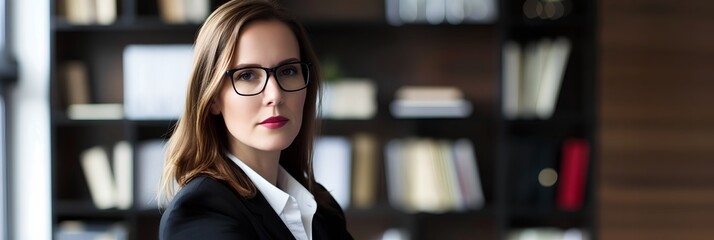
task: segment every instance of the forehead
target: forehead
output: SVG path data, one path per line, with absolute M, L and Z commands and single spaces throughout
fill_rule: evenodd
M 300 59 L 300 49 L 295 35 L 288 25 L 281 21 L 275 20 L 259 20 L 250 23 L 243 27 L 240 33 L 234 55 L 235 57 L 232 62 L 234 65 L 241 64 L 257 64 L 265 67 L 275 65 L 284 60 L 291 58 Z

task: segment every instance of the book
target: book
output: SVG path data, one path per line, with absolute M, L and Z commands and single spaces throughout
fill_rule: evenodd
M 485 198 L 483 193 L 478 164 L 474 147 L 471 141 L 467 139 L 457 139 L 453 145 L 453 155 L 458 181 L 464 204 L 466 209 L 481 209 L 485 204 Z
M 548 119 L 553 116 L 567 64 L 568 57 L 571 50 L 570 40 L 565 37 L 559 37 L 554 40 L 544 38 L 534 42 L 527 43 L 523 49 L 514 41 L 507 42 L 503 49 L 503 85 L 502 89 L 503 105 L 503 114 L 506 119 Z
M 427 23 L 435 25 L 443 23 L 445 21 L 451 24 L 480 23 L 491 22 L 495 20 L 498 15 L 497 3 L 493 0 L 387 0 L 385 4 L 386 19 L 390 25 L 398 26 L 404 24 L 420 24 Z
M 322 136 L 316 140 L 313 159 L 313 169 L 316 180 L 320 183 L 328 190 L 343 209 L 349 208 L 350 203 L 352 158 L 352 152 L 351 143 L 347 138 L 332 136 Z
M 547 119 L 552 116 L 555 108 L 557 98 L 563 79 L 564 74 L 567 64 L 567 62 L 571 47 L 569 39 L 561 37 L 552 42 L 543 69 L 540 86 L 536 103 L 535 111 L 538 118 L 543 119 Z
M 451 86 L 403 86 L 398 89 L 395 94 L 396 99 L 404 100 L 427 101 L 442 101 L 459 100 L 464 98 L 462 91 L 455 87 Z
M 570 240 L 579 240 L 588 239 L 587 234 L 584 230 L 577 228 L 560 229 L 553 227 L 533 227 L 529 228 L 514 229 L 510 230 L 509 231 L 506 239 L 511 240 L 551 240 L 555 239 Z
M 557 183 L 559 180 L 559 172 L 556 164 L 558 159 L 557 148 L 557 144 L 552 141 L 546 141 L 544 140 L 537 143 L 536 148 L 536 154 L 532 160 L 533 172 L 535 178 L 533 186 L 535 187 L 535 191 L 530 203 L 535 207 L 542 209 L 552 209 L 555 207 L 556 189 Z
M 322 107 L 322 117 L 328 119 L 371 119 L 376 115 L 377 109 L 377 102 L 376 104 L 377 94 L 376 85 L 372 80 L 366 79 L 342 79 L 339 81 L 324 84 Z
M 558 172 L 556 167 L 557 153 L 557 146 L 553 141 L 541 140 L 523 140 L 525 141 L 515 143 L 510 161 L 513 183 L 510 188 L 515 190 L 513 193 L 513 202 L 523 206 L 540 208 L 541 209 L 551 209 L 555 207 L 555 190 L 558 179 Z
M 183 0 L 184 8 L 184 13 L 186 22 L 196 24 L 202 24 L 208 15 L 210 10 L 210 0 Z
M 353 165 L 354 167 L 352 180 L 352 204 L 354 208 L 358 208 L 367 209 L 372 207 L 376 204 L 377 198 L 378 180 L 379 178 L 377 166 L 377 141 L 374 135 L 364 133 L 353 135 L 352 139 L 354 151 L 353 152 Z
M 68 106 L 67 114 L 69 119 L 78 120 L 103 120 L 122 119 L 124 115 L 124 109 L 122 104 L 108 103 L 101 104 L 95 103 L 93 104 L 73 104 Z
M 207 0 L 161 0 L 158 2 L 159 14 L 162 20 L 168 23 L 175 24 L 184 24 L 186 23 L 201 24 L 209 14 L 211 1 Z
M 464 22 L 471 23 L 486 23 L 495 21 L 498 15 L 498 7 L 496 1 L 492 0 L 463 0 L 464 17 L 465 16 Z
M 547 57 L 551 43 L 551 39 L 544 38 L 537 42 L 533 42 L 526 45 L 524 60 L 525 65 L 524 68 L 523 83 L 521 89 L 522 96 L 519 98 L 522 110 L 520 114 L 522 118 L 536 118 L 536 107 L 541 84 L 544 63 Z
M 394 100 L 390 105 L 390 110 L 393 116 L 400 118 L 465 118 L 471 115 L 473 108 L 472 104 L 465 100 L 430 101 L 428 100 Z
M 89 76 L 87 66 L 84 62 L 78 61 L 69 61 L 61 63 L 60 67 L 60 73 L 63 84 L 62 84 L 64 95 L 64 100 L 65 106 L 76 104 L 88 104 L 92 101 L 90 97 Z
M 96 4 L 95 0 L 64 0 L 64 6 L 65 16 L 68 23 L 79 25 L 87 25 L 96 22 Z
M 140 209 L 155 209 L 159 206 L 156 200 L 157 194 L 157 190 L 159 186 L 164 164 L 165 154 L 165 145 L 164 140 L 156 139 L 154 140 L 148 140 L 138 143 L 136 148 L 137 182 L 137 207 Z
M 430 142 L 426 139 L 413 139 L 407 141 L 405 148 L 406 158 L 402 159 L 405 161 L 407 179 L 406 186 L 406 210 L 409 212 L 415 212 L 419 211 L 436 213 L 443 212 L 444 208 L 441 199 L 444 195 L 441 189 L 440 182 L 436 173 L 435 174 L 436 162 L 434 156 L 434 150 Z
M 383 240 L 393 240 L 410 239 L 409 231 L 405 229 L 401 228 L 391 228 L 384 230 L 384 231 L 378 239 Z
M 432 140 L 432 144 L 434 145 L 436 152 L 436 160 L 440 170 L 437 172 L 441 185 L 440 189 L 443 195 L 444 207 L 444 211 L 450 210 L 461 211 L 467 210 L 463 194 L 464 192 L 460 190 L 459 176 L 454 156 L 453 145 L 450 141 L 444 140 Z
M 402 208 L 406 201 L 404 196 L 405 194 L 406 176 L 402 162 L 403 162 L 403 140 L 399 139 L 392 139 L 385 145 L 385 163 L 387 183 L 387 191 L 390 204 L 395 207 Z
M 460 139 L 455 142 L 449 140 L 424 138 L 407 138 L 405 139 L 393 139 L 388 142 L 385 149 L 387 182 L 389 202 L 395 207 L 407 212 L 417 212 L 440 213 L 451 211 L 462 211 L 480 208 L 484 205 L 484 200 L 472 145 L 467 139 Z
M 513 229 L 508 231 L 506 239 L 511 240 L 550 240 L 554 239 L 573 240 L 578 240 L 587 239 L 583 233 L 583 230 L 576 228 L 563 229 L 552 227 L 532 227 L 528 228 Z
M 403 24 L 403 20 L 400 14 L 401 7 L 400 6 L 400 2 L 404 1 L 406 0 L 386 0 L 385 5 L 386 19 L 389 24 L 393 26 L 399 26 Z
M 434 25 L 441 24 L 445 20 L 446 16 L 446 0 L 427 0 L 425 3 L 425 15 L 427 22 Z
M 398 23 L 408 23 L 423 22 L 425 19 L 425 9 L 426 9 L 425 5 L 426 1 L 424 0 L 399 0 L 396 11 L 398 16 L 401 21 Z
M 64 220 L 59 223 L 55 231 L 54 235 L 57 240 L 82 240 L 86 239 L 103 240 L 127 240 L 129 234 L 125 224 L 120 222 L 116 223 L 92 222 L 72 220 Z
M 124 112 L 127 119 L 138 120 L 164 120 L 177 119 L 184 109 L 185 97 L 192 68 L 193 48 L 191 44 L 159 44 L 157 45 L 130 45 L 125 48 L 123 53 L 124 91 Z
M 583 139 L 568 139 L 563 144 L 560 171 L 562 175 L 557 195 L 557 205 L 559 209 L 566 211 L 575 211 L 581 209 L 584 201 L 587 178 L 588 173 L 589 155 L 590 150 L 587 140 Z
M 98 209 L 109 209 L 117 206 L 116 197 L 116 187 L 106 150 L 100 146 L 96 146 L 82 152 L 80 160 L 83 172 L 90 191 L 91 196 L 94 204 Z
M 520 87 L 522 76 L 521 65 L 522 59 L 520 45 L 514 41 L 508 41 L 503 48 L 503 55 L 502 59 L 503 63 L 503 74 L 502 72 L 503 79 L 502 94 L 503 114 L 505 118 L 510 120 L 518 118 L 521 111 L 520 101 L 521 93 L 520 94 L 521 85 Z
M 64 4 L 58 6 L 59 10 L 65 17 L 69 24 L 84 25 L 94 24 L 107 25 L 114 23 L 117 17 L 117 0 L 64 0 Z
M 164 22 L 175 24 L 186 23 L 186 18 L 184 14 L 184 0 L 159 0 L 158 4 L 159 10 L 159 14 L 161 18 Z
M 464 0 L 446 0 L 445 3 L 445 18 L 448 23 L 453 24 L 459 24 L 463 22 L 465 18 L 466 12 L 465 14 L 466 7 L 465 9 L 466 4 Z
M 133 170 L 133 165 L 132 146 L 126 141 L 120 141 L 114 145 L 113 154 L 113 166 L 116 188 L 116 201 L 118 209 L 130 209 L 133 203 L 133 179 L 134 175 Z
M 462 118 L 470 116 L 472 111 L 472 106 L 470 102 L 464 99 L 464 95 L 458 88 L 451 86 L 403 86 L 398 89 L 395 94 L 395 99 L 390 104 L 390 110 L 393 116 L 400 118 Z
M 107 25 L 111 24 L 115 22 L 117 17 L 117 0 L 95 0 L 96 12 L 96 23 L 103 25 Z

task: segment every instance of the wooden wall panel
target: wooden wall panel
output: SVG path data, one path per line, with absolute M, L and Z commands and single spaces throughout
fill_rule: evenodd
M 600 2 L 600 110 L 600 134 L 599 235 L 601 239 L 714 239 L 714 158 L 714 43 L 714 1 L 701 0 L 685 1 L 642 0 L 605 0 Z

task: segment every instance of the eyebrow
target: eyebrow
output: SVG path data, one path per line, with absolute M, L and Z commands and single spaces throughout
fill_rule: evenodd
M 244 64 L 239 64 L 232 68 L 232 69 L 236 69 L 250 67 L 265 67 L 258 64 L 252 63 L 242 63 Z M 299 62 L 300 60 L 296 58 L 289 58 L 279 62 L 275 65 L 272 67 L 277 66 L 278 66 L 289 63 Z

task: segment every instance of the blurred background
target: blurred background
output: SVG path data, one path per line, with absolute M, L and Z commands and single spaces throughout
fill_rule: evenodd
M 714 173 L 714 110 L 709 106 L 714 100 L 714 30 L 714 2 L 699 0 L 683 2 L 658 0 L 604 1 L 547 0 L 281 0 L 304 25 L 320 60 L 324 86 L 321 136 L 315 150 L 315 173 L 344 208 L 351 233 L 359 239 L 714 239 Z M 225 0 L 0 0 L 0 239 L 156 239 L 160 213 L 153 199 L 162 162 L 163 146 L 181 110 L 196 32 L 207 15 Z

